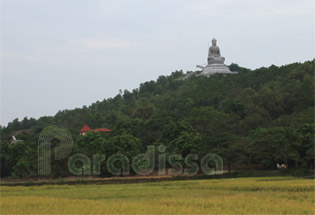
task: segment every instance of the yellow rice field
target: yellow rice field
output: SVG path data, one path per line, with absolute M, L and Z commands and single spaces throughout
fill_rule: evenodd
M 315 214 L 314 205 L 315 201 L 314 194 L 314 180 L 310 179 L 299 179 L 291 177 L 267 177 L 265 178 L 247 178 L 225 179 L 191 180 L 142 183 L 124 184 L 82 185 L 54 185 L 32 186 L 1 186 L 1 214 Z

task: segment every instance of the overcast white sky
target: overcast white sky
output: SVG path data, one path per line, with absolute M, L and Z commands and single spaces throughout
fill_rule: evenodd
M 168 75 L 173 71 L 182 69 L 186 71 L 196 70 L 195 65 L 206 63 L 208 45 L 213 37 L 217 38 L 221 53 L 226 59 L 226 64 L 234 63 L 253 69 L 264 66 L 288 64 L 294 62 L 302 62 L 314 58 L 314 0 L 308 0 L 154 0 L 8 0 L 1 0 L 1 126 L 16 118 L 22 120 L 25 116 L 37 118 L 46 115 L 54 115 L 58 110 L 75 108 L 114 96 L 122 89 L 131 90 L 138 87 L 140 83 L 157 79 L 159 75 Z

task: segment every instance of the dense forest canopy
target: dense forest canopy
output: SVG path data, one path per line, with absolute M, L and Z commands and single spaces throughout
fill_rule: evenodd
M 263 67 L 255 70 L 251 70 L 240 67 L 236 64 L 229 65 L 232 71 L 240 71 L 235 75 L 227 75 L 217 74 L 210 77 L 198 76 L 193 76 L 186 80 L 181 79 L 184 75 L 182 71 L 173 72 L 170 76 L 161 76 L 155 81 L 151 81 L 140 84 L 139 88 L 132 91 L 125 90 L 114 97 L 96 102 L 86 107 L 60 111 L 54 116 L 45 116 L 38 119 L 26 118 L 20 121 L 17 118 L 1 129 L 1 176 L 25 177 L 37 175 L 37 140 L 41 131 L 49 125 L 60 125 L 68 129 L 73 136 L 75 143 L 74 152 L 83 152 L 89 156 L 96 153 L 105 154 L 106 158 L 114 153 L 123 153 L 130 157 L 145 151 L 148 145 L 158 146 L 162 144 L 166 145 L 166 153 L 178 153 L 184 156 L 190 153 L 195 153 L 201 156 L 207 153 L 216 153 L 222 157 L 225 164 L 261 164 L 265 168 L 275 168 L 276 163 L 284 163 L 291 167 L 314 168 L 314 61 L 307 61 L 303 63 L 295 63 L 279 67 L 273 65 L 268 68 Z M 65 167 L 66 160 L 52 162 L 53 176 L 65 176 L 70 174 Z M 79 136 L 79 131 L 85 123 L 92 128 L 99 128 L 104 127 L 113 130 L 109 133 L 99 133 L 91 132 L 84 136 Z M 23 141 L 11 145 L 10 140 L 12 135 Z M 102 176 L 107 174 L 106 166 L 103 162 L 101 169 Z

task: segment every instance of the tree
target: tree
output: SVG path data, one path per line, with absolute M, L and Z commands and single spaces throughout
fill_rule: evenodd
M 180 154 L 184 157 L 191 153 L 197 153 L 197 150 L 200 144 L 200 138 L 198 134 L 195 129 L 194 129 L 185 121 L 181 121 L 180 123 L 176 123 L 172 121 L 171 121 L 166 125 L 165 125 L 162 131 L 161 136 L 155 143 L 156 146 L 161 145 L 161 144 L 166 146 L 168 152 L 171 153 Z
M 273 127 L 268 129 L 264 128 L 259 128 L 250 132 L 250 137 L 253 142 L 253 146 L 256 151 L 256 156 L 265 167 L 271 168 L 275 167 L 275 163 L 283 163 L 288 164 L 290 160 L 295 162 L 298 158 L 297 155 L 297 151 L 293 148 L 293 143 L 295 140 L 295 136 L 292 132 L 292 129 L 280 127 Z
M 299 153 L 300 157 L 300 162 L 303 167 L 312 168 L 314 168 L 314 161 L 315 153 L 314 155 L 315 150 L 314 135 L 314 128 L 315 128 L 314 124 L 309 124 L 305 123 L 299 128 L 297 133 L 298 137 L 298 140 L 297 149 Z

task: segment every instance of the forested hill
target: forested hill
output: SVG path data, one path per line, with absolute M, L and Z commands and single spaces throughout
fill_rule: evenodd
M 314 160 L 314 61 L 308 61 L 304 63 L 295 63 L 279 67 L 273 65 L 268 68 L 263 67 L 252 71 L 233 64 L 229 67 L 234 71 L 240 71 L 239 74 L 225 76 L 217 74 L 210 77 L 194 76 L 186 80 L 181 80 L 184 74 L 180 71 L 173 72 L 170 76 L 161 76 L 155 81 L 142 83 L 139 88 L 130 92 L 126 90 L 113 98 L 98 101 L 87 107 L 60 111 L 53 117 L 42 117 L 37 120 L 33 119 L 14 120 L 1 130 L 1 149 L 2 175 L 31 175 L 37 173 L 37 138 L 42 129 L 50 125 L 61 125 L 70 130 L 80 150 L 85 150 L 91 153 L 108 153 L 108 147 L 112 146 L 111 152 L 117 152 L 128 151 L 132 154 L 144 150 L 147 145 L 156 145 L 165 144 L 167 149 L 185 156 L 189 153 L 196 153 L 200 154 L 212 152 L 220 154 L 223 158 L 225 163 L 257 163 L 273 169 L 276 163 L 286 163 L 290 166 L 298 166 L 311 167 Z M 83 137 L 78 135 L 80 130 L 84 124 L 88 124 L 92 128 L 110 128 L 113 132 L 104 134 L 92 133 Z M 15 135 L 19 139 L 24 140 L 24 143 L 9 144 L 11 135 Z M 21 173 L 21 169 L 29 170 Z

